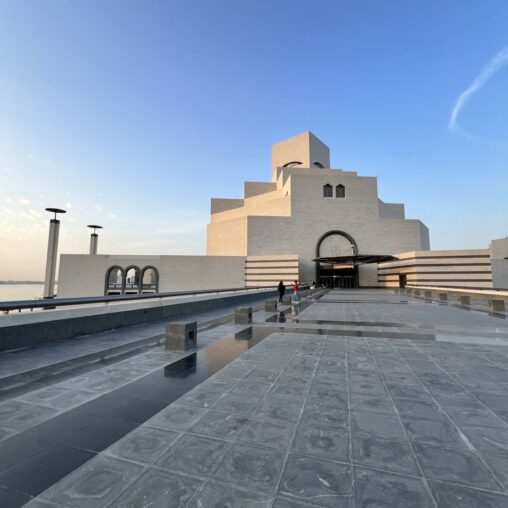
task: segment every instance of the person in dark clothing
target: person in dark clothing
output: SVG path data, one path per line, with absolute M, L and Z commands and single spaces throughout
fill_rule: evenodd
M 285 287 L 282 280 L 281 282 L 280 280 L 278 287 L 279 299 L 279 303 L 282 303 L 283 297 L 285 293 Z

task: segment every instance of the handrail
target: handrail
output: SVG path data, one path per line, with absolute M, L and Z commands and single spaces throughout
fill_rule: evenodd
M 125 302 L 150 299 L 159 299 L 178 296 L 200 295 L 203 294 L 253 290 L 264 289 L 271 289 L 276 290 L 276 286 L 260 286 L 258 287 L 225 288 L 201 290 L 183 291 L 156 293 L 152 293 L 133 295 L 116 295 L 89 297 L 63 298 L 61 299 L 55 298 L 51 299 L 8 301 L 0 302 L 0 311 L 7 312 L 17 310 L 40 308 L 53 308 L 57 307 L 100 303 Z

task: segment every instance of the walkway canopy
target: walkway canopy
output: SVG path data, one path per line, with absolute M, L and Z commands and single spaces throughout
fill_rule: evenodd
M 390 255 L 380 255 L 365 254 L 361 255 L 351 255 L 331 257 L 318 257 L 312 260 L 319 263 L 335 264 L 350 264 L 354 265 L 367 264 L 378 263 L 398 260 L 398 258 L 394 256 Z

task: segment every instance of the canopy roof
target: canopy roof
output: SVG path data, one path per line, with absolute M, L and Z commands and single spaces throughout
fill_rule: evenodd
M 361 264 L 365 264 L 378 263 L 398 260 L 398 258 L 394 256 L 390 255 L 384 255 L 365 254 L 361 255 L 351 255 L 331 257 L 319 257 L 312 260 L 322 263 L 335 264 L 352 264 L 356 265 Z

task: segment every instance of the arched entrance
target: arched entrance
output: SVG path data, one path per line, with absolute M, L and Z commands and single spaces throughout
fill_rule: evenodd
M 317 284 L 332 288 L 354 288 L 358 287 L 358 270 L 356 264 L 331 264 L 316 261 L 316 280 Z M 348 234 L 342 231 L 334 230 L 326 233 L 319 238 L 316 248 L 316 258 L 325 257 L 354 256 L 358 255 L 358 248 L 354 239 Z

